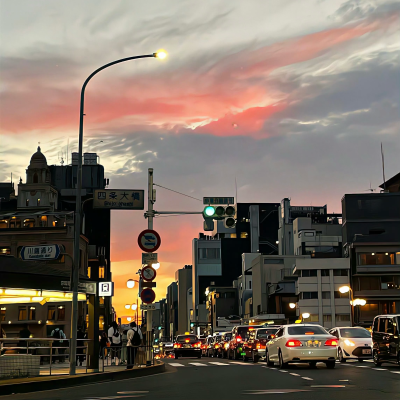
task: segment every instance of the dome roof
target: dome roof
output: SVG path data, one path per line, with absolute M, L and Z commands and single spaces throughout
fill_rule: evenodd
M 38 146 L 37 151 L 37 152 L 32 155 L 30 162 L 29 169 L 41 169 L 46 168 L 48 167 L 46 158 L 41 151 L 40 146 Z

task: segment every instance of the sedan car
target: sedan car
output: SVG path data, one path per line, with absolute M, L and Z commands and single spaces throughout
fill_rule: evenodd
M 228 351 L 230 342 L 232 335 L 232 333 L 230 332 L 226 332 L 221 335 L 221 342 L 217 352 L 217 357 L 226 358 L 228 357 Z
M 174 344 L 174 351 L 175 359 L 178 359 L 180 357 L 192 357 L 201 358 L 202 351 L 201 348 L 201 343 L 196 335 L 188 335 L 178 335 Z
M 263 328 L 255 329 L 249 332 L 249 334 L 243 344 L 243 360 L 246 361 L 250 359 L 256 364 L 261 358 L 265 358 L 266 354 L 266 344 L 269 340 L 273 339 L 280 326 L 274 327 L 270 326 L 267 328 Z
M 267 343 L 267 366 L 273 366 L 276 362 L 281 369 L 287 367 L 288 363 L 309 363 L 310 367 L 315 367 L 318 362 L 324 362 L 328 368 L 335 368 L 335 362 L 337 353 L 338 339 L 330 334 L 321 325 L 301 324 L 293 324 L 281 327 L 276 333 L 276 336 Z
M 243 356 L 243 342 L 247 336 L 248 332 L 254 330 L 257 326 L 242 325 L 240 326 L 235 326 L 232 331 L 232 334 L 228 350 L 228 359 L 234 358 L 233 359 L 237 360 Z
M 363 327 L 338 327 L 330 330 L 329 333 L 336 337 L 339 343 L 337 357 L 343 364 L 348 359 L 357 359 L 361 362 L 367 359 L 372 359 L 372 340 L 371 333 Z

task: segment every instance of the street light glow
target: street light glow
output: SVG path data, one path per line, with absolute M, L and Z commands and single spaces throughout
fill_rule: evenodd
M 159 263 L 154 263 L 152 264 L 152 268 L 155 268 L 153 269 L 158 270 L 160 267 L 160 263 L 158 262 Z
M 296 304 L 294 303 L 289 303 L 289 307 L 292 309 L 294 309 L 296 306 Z
M 302 316 L 303 319 L 306 319 L 310 317 L 310 314 L 308 313 L 303 313 Z
M 129 322 L 133 319 L 131 317 L 127 317 L 127 321 Z
M 353 306 L 365 306 L 366 304 L 366 300 L 364 299 L 354 299 L 354 301 L 352 303 Z
M 135 281 L 131 279 L 130 278 L 127 282 L 127 287 L 129 288 L 133 288 L 135 285 Z
M 167 56 L 167 52 L 164 50 L 162 49 L 160 50 L 155 53 L 154 54 L 155 57 L 161 59 L 165 59 Z
M 339 288 L 340 293 L 345 294 L 343 293 L 348 293 L 350 291 L 350 287 L 348 286 L 343 286 Z
M 125 309 L 129 309 L 130 307 L 129 303 L 128 305 L 127 303 L 125 306 Z
M 133 311 L 137 310 L 137 305 L 136 304 L 132 304 L 131 308 L 133 309 L 131 310 L 135 310 Z

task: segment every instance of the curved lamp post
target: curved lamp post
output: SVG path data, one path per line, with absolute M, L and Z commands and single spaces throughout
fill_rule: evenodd
M 350 302 L 351 306 L 351 325 L 354 326 L 354 306 L 362 306 L 366 305 L 366 300 L 364 299 L 354 299 L 353 296 L 353 291 L 350 286 L 346 285 L 339 288 L 340 293 L 346 293 L 350 292 L 351 298 Z
M 132 60 L 146 58 L 157 58 L 162 59 L 166 58 L 167 54 L 166 52 L 161 50 L 158 52 L 145 55 L 135 56 L 119 59 L 104 65 L 97 69 L 91 74 L 87 78 L 84 83 L 81 90 L 80 107 L 79 140 L 79 150 L 77 176 L 76 201 L 74 244 L 74 260 L 75 266 L 73 269 L 72 277 L 73 299 L 72 303 L 71 326 L 70 362 L 69 375 L 76 375 L 76 350 L 78 307 L 78 291 L 80 259 L 80 250 L 79 246 L 81 226 L 81 211 L 82 207 L 81 202 L 82 178 L 82 164 L 83 142 L 83 129 L 84 103 L 85 89 L 90 80 L 99 72 L 113 65 Z

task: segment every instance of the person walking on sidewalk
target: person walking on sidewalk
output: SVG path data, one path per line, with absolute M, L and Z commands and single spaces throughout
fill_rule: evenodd
M 118 357 L 118 353 L 120 353 L 121 347 L 121 335 L 119 331 L 119 327 L 116 321 L 113 321 L 108 331 L 108 335 L 111 345 L 111 359 L 112 365 L 113 365 L 117 364 L 113 361 L 115 357 L 116 358 L 119 359 L 121 357 Z
M 139 347 L 142 343 L 143 337 L 142 333 L 139 327 L 137 327 L 136 322 L 130 322 L 130 329 L 127 334 L 127 369 L 132 369 L 134 365 L 137 352 Z

